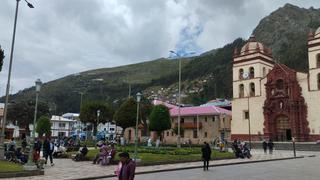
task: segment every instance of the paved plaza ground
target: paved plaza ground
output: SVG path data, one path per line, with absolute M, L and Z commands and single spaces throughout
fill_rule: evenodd
M 319 180 L 320 178 L 320 156 L 314 157 L 308 157 L 288 160 L 278 161 L 274 161 L 259 163 L 255 163 L 239 165 L 226 166 L 212 167 L 207 171 L 204 172 L 202 169 L 194 169 L 175 171 L 157 173 L 149 174 L 137 175 L 135 179 L 138 180 L 164 180 L 175 180 L 179 179 L 188 180 Z
M 220 168 L 224 177 L 228 177 L 228 174 L 237 174 L 240 176 L 247 174 L 252 177 L 255 171 L 262 173 L 269 172 L 268 168 L 273 166 L 275 163 L 274 170 L 277 166 L 285 168 L 288 166 L 288 172 L 290 172 L 299 167 L 309 169 L 300 165 L 293 162 L 305 162 L 310 158 L 310 163 L 312 160 L 313 166 L 317 163 L 313 161 L 317 158 L 318 164 L 317 169 L 320 165 L 319 157 L 318 157 L 309 157 L 297 160 L 279 161 L 250 164 L 216 167 L 215 167 L 204 175 L 201 169 L 182 170 L 165 173 L 161 173 L 161 179 L 177 179 L 177 177 L 186 177 L 186 179 L 200 179 L 193 175 L 188 178 L 190 174 L 201 174 L 203 178 L 208 178 L 219 172 Z M 45 166 L 45 176 L 39 176 L 19 178 L 14 178 L 23 180 L 32 179 L 36 180 L 51 179 L 74 179 L 112 175 L 116 167 L 115 165 L 107 166 L 93 165 L 90 161 L 80 162 L 75 162 L 69 159 L 55 159 L 55 166 Z M 265 154 L 260 150 L 252 150 L 253 157 L 250 159 L 235 159 L 211 161 L 210 164 L 219 165 L 242 162 L 262 161 L 266 160 L 275 159 L 288 158 L 293 156 L 293 151 L 275 151 L 273 155 Z M 194 167 L 201 166 L 202 162 L 194 162 L 190 163 L 184 163 L 165 165 L 146 166 L 142 167 L 137 167 L 136 172 L 148 172 L 178 168 Z M 154 179 L 155 174 L 145 174 L 143 175 L 137 175 L 137 179 Z M 320 152 L 297 152 L 298 156 L 320 155 Z M 295 164 L 293 168 L 287 165 L 291 163 Z M 241 167 L 239 173 L 235 167 Z M 271 174 L 277 175 L 277 173 L 272 171 Z M 172 174 L 179 174 L 179 176 L 172 176 Z M 248 167 L 254 168 L 252 169 L 246 167 Z M 229 175 L 231 177 L 237 177 Z M 306 167 L 307 163 L 304 164 Z M 185 172 L 190 172 L 189 174 Z

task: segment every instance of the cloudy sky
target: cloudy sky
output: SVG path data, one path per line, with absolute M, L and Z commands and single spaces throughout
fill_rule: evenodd
M 320 0 L 203 0 L 29 0 L 36 8 L 30 9 L 23 0 L 20 2 L 18 19 L 11 85 L 11 92 L 13 93 L 30 86 L 34 84 L 35 79 L 40 78 L 45 82 L 70 74 L 92 69 L 106 67 L 111 67 L 139 62 L 169 56 L 169 50 L 175 50 L 179 52 L 194 52 L 201 53 L 222 46 L 238 37 L 248 38 L 254 28 L 261 19 L 288 2 L 306 8 L 312 7 L 320 8 Z M 3 70 L 0 74 L 0 95 L 4 95 L 8 70 L 15 6 L 16 0 L 1 0 L 0 9 L 0 44 L 6 55 Z

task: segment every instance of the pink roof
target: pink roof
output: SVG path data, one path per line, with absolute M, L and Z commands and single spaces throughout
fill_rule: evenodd
M 195 107 L 184 107 L 180 108 L 180 115 L 183 116 L 188 116 L 205 115 L 214 115 L 225 114 L 231 116 L 231 111 L 221 108 L 214 106 L 197 106 Z M 172 108 L 174 109 L 170 109 L 170 115 L 173 116 L 178 116 L 178 108 Z
M 155 105 L 163 105 L 170 109 L 175 108 L 177 108 L 177 106 L 171 104 L 158 100 L 153 100 L 152 104 Z

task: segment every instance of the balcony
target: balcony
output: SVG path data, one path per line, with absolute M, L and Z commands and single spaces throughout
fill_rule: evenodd
M 197 129 L 197 123 L 192 122 L 185 122 L 180 124 L 182 128 L 187 129 Z M 202 129 L 202 123 L 200 122 L 198 123 L 199 125 L 199 129 Z M 179 126 L 177 125 L 179 124 L 175 123 L 175 127 Z

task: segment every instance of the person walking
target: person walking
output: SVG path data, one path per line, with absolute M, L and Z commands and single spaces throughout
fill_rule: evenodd
M 209 161 L 211 158 L 211 149 L 208 143 L 206 142 L 204 142 L 204 145 L 202 149 L 201 148 L 202 153 L 202 157 L 204 165 L 203 166 L 204 171 L 208 170 L 209 165 Z
M 274 144 L 272 140 L 273 139 L 269 139 L 269 140 L 267 145 L 269 150 L 269 154 L 272 154 L 273 152 Z
M 52 141 L 48 138 L 47 137 L 43 144 L 43 148 L 45 160 L 45 164 L 47 164 L 48 156 L 50 159 L 51 166 L 54 166 L 52 155 L 54 150 L 54 145 L 53 141 Z
M 116 173 L 117 176 L 119 180 L 134 180 L 135 174 L 135 170 L 136 166 L 135 162 L 131 159 L 130 158 L 128 153 L 126 152 L 124 152 L 119 154 L 120 160 L 119 166 L 118 167 L 115 173 Z
M 268 145 L 266 141 L 265 139 L 262 144 L 265 155 L 267 153 L 267 149 Z

